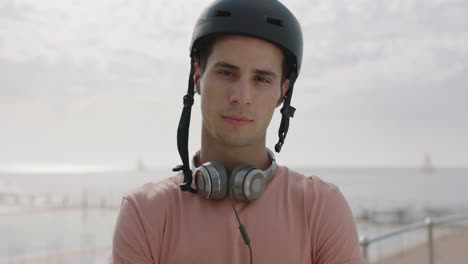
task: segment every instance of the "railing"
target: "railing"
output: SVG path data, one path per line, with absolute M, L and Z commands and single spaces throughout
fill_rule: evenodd
M 373 243 L 411 231 L 423 228 L 427 228 L 427 236 L 429 264 L 435 264 L 434 259 L 434 242 L 433 231 L 434 227 L 444 224 L 453 223 L 459 222 L 464 220 L 468 220 L 468 213 L 464 214 L 449 216 L 445 217 L 435 218 L 426 217 L 422 223 L 417 223 L 406 226 L 372 238 L 369 238 L 364 235 L 360 237 L 360 242 L 363 252 L 364 258 L 369 262 L 369 246 Z

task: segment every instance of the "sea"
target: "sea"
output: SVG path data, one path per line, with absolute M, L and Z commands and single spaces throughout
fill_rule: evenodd
M 157 181 L 174 174 L 169 167 L 151 170 L 131 170 L 121 171 L 115 170 L 60 172 L 36 172 L 0 171 L 0 264 L 13 263 L 107 263 L 110 256 L 113 230 L 122 196 L 128 191 L 148 182 Z M 337 185 L 347 200 L 356 219 L 359 235 L 371 238 L 411 223 L 422 222 L 426 216 L 439 217 L 468 213 L 468 168 L 439 168 L 428 172 L 417 168 L 321 168 L 291 167 L 305 175 L 315 175 L 326 181 Z M 372 259 L 377 259 L 422 241 L 427 237 L 425 229 L 421 229 L 404 236 L 397 237 L 370 247 Z M 439 230 L 441 235 L 449 231 L 452 227 L 446 227 Z

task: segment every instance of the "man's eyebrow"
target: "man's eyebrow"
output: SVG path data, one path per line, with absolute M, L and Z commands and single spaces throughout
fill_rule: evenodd
M 228 63 L 227 62 L 219 61 L 221 62 L 217 62 L 215 65 L 215 66 L 228 68 L 230 69 L 239 70 L 239 67 Z
M 215 67 L 223 67 L 235 70 L 239 70 L 240 69 L 239 67 L 223 61 L 221 61 L 216 63 L 215 62 Z M 272 71 L 263 69 L 256 69 L 253 71 L 257 74 L 271 76 L 274 78 L 277 78 L 277 74 Z
M 277 78 L 277 74 L 272 71 L 268 70 L 257 69 L 256 68 L 255 73 L 262 75 L 273 76 L 271 77 Z

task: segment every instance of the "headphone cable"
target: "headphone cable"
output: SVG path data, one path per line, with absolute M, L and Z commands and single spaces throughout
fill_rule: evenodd
M 254 263 L 253 262 L 253 256 L 252 249 L 250 243 L 250 239 L 248 235 L 247 231 L 245 227 L 241 222 L 239 217 L 235 206 L 233 197 L 232 192 L 228 192 L 230 193 L 230 198 L 232 207 L 235 213 L 235 215 L 239 224 L 239 229 L 245 243 L 248 246 L 250 255 L 250 264 Z

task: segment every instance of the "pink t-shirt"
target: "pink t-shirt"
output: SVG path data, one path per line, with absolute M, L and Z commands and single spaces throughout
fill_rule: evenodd
M 112 264 L 132 263 L 139 264 L 159 263 L 163 264 L 182 263 L 249 263 L 249 251 L 242 238 L 235 215 L 228 197 L 222 200 L 207 200 L 195 194 L 180 191 L 179 186 L 184 176 L 180 173 L 157 183 L 149 183 L 128 193 L 123 199 L 119 215 L 116 223 L 113 241 Z M 348 205 L 338 188 L 314 176 L 306 177 L 283 166 L 278 166 L 275 176 L 267 186 L 262 196 L 253 203 L 235 202 L 241 221 L 248 231 L 253 253 L 253 264 L 286 263 L 343 264 L 364 264 L 359 244 L 355 223 Z

